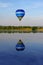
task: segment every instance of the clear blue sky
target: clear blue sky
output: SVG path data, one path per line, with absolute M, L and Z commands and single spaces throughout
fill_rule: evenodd
M 0 0 L 0 25 L 17 25 L 17 26 L 19 25 L 23 25 L 26 26 L 24 25 L 29 26 L 27 25 L 32 26 L 30 25 L 35 26 L 43 26 L 43 0 Z M 16 18 L 15 11 L 18 9 L 24 9 L 25 11 L 25 15 L 23 19 L 22 19 L 20 23 L 17 17 Z

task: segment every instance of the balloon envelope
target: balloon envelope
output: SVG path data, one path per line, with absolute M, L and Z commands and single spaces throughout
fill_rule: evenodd
M 21 21 L 25 14 L 25 11 L 23 9 L 19 9 L 17 10 L 16 11 L 16 16 L 18 17 L 19 21 Z

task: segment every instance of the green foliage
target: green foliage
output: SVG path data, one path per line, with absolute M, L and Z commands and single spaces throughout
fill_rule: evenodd
M 32 33 L 38 32 L 38 29 L 43 29 L 43 27 L 39 27 L 35 26 L 31 27 L 32 26 L 0 26 L 0 33 L 15 33 L 13 32 L 17 33 L 17 32 L 21 33 L 25 33 L 34 32 Z M 25 29 L 26 29 L 26 30 L 25 31 Z M 30 29 L 30 30 L 29 31 L 29 29 Z
M 37 32 L 38 27 L 32 27 L 32 32 L 35 32 L 33 33 Z

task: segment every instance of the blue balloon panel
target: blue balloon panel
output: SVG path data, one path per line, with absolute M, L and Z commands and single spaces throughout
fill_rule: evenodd
M 19 11 L 24 12 L 26 12 L 22 9 L 18 9 L 18 10 L 15 11 L 17 12 L 21 12 Z
M 19 17 L 23 17 L 24 15 L 25 14 L 20 14 L 22 13 L 18 14 L 17 12 L 16 16 Z

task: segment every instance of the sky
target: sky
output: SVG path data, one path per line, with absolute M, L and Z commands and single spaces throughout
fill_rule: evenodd
M 10 25 L 13 26 L 11 25 L 16 26 L 43 26 L 43 0 L 0 0 L 0 25 L 3 25 L 8 26 Z M 25 10 L 25 15 L 21 21 L 20 22 L 16 16 L 15 12 L 17 9 L 21 9 Z

